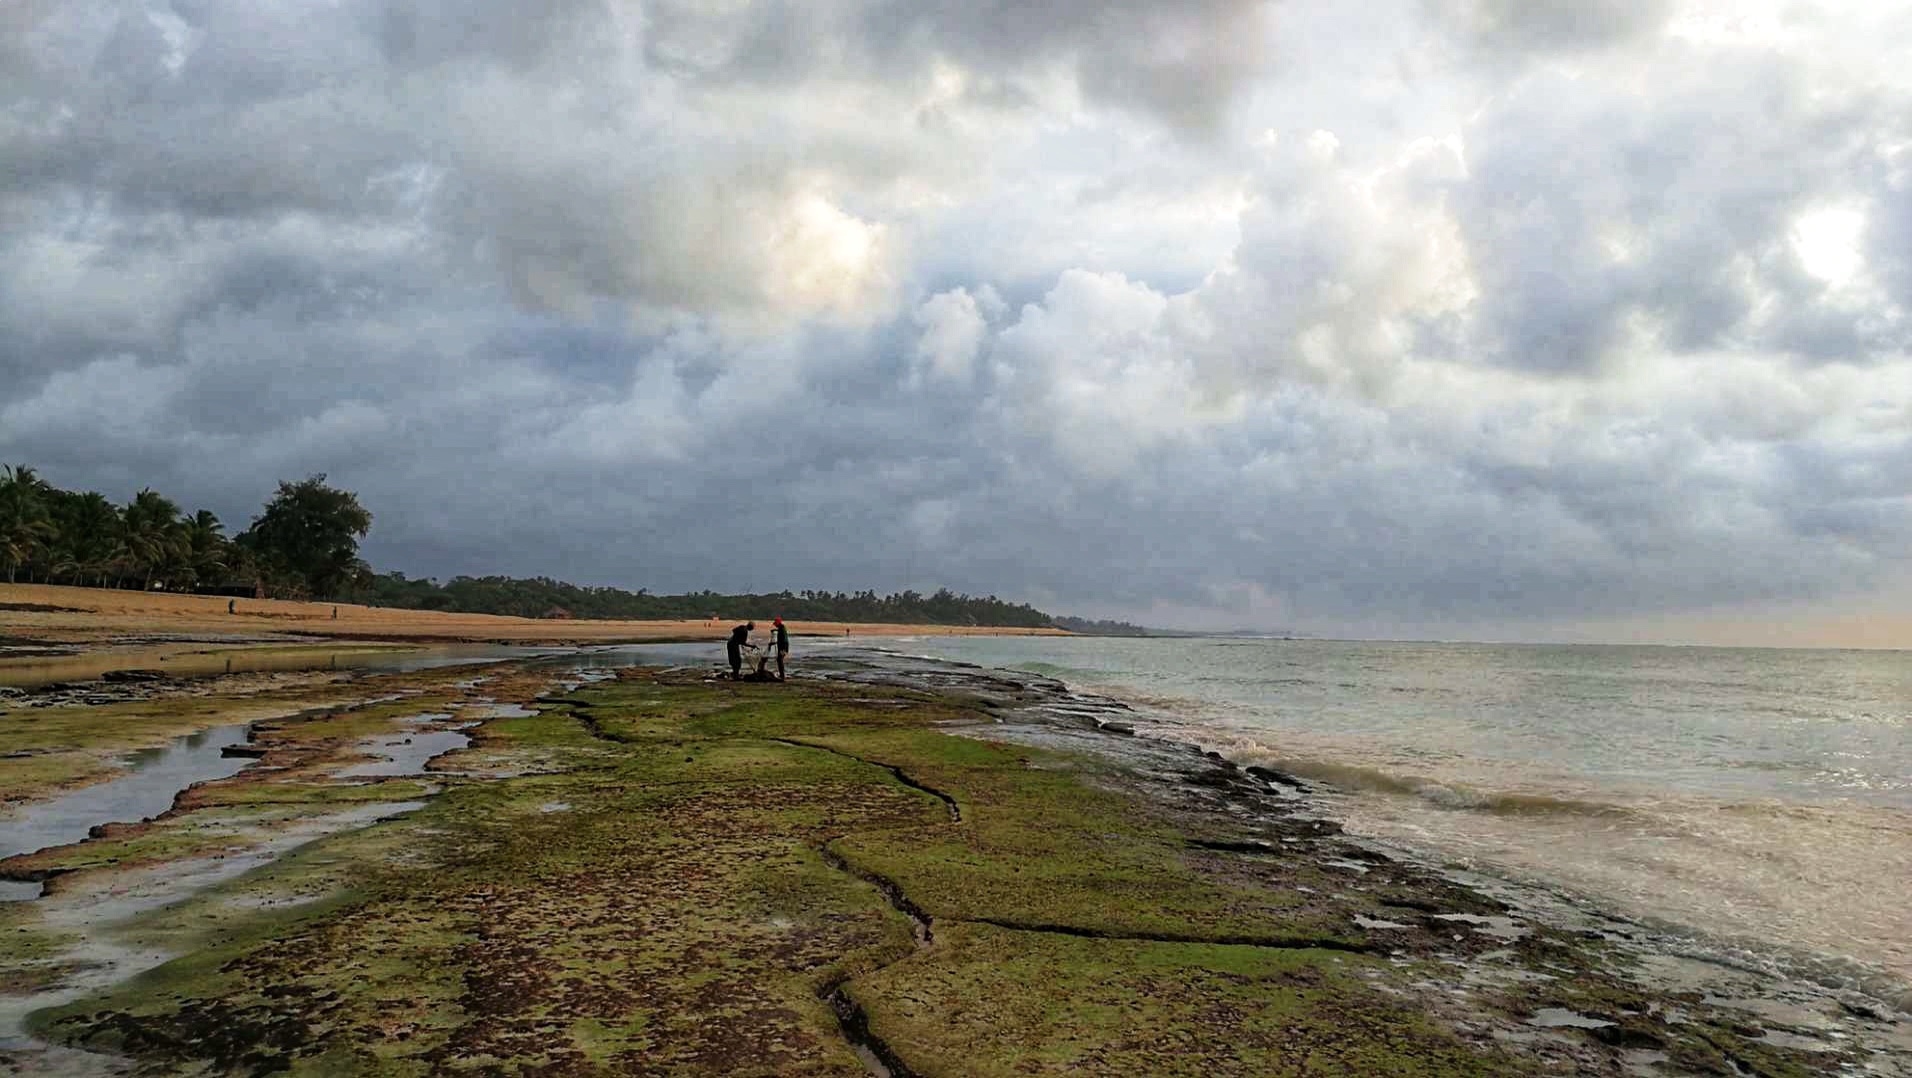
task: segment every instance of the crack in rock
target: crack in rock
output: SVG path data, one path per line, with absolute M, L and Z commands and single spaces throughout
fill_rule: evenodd
M 900 885 L 882 875 L 855 865 L 830 847 L 843 836 L 838 836 L 817 847 L 819 854 L 833 868 L 871 884 L 882 893 L 891 906 L 911 920 L 918 947 L 927 947 L 934 941 L 933 919 L 904 893 Z
M 790 746 L 826 752 L 889 772 L 900 784 L 938 799 L 943 802 L 949 811 L 952 822 L 961 823 L 963 819 L 960 806 L 953 796 L 910 776 L 899 767 L 866 758 L 828 746 L 794 739 L 773 737 L 766 740 Z
M 1020 922 L 985 917 L 967 919 L 967 923 L 984 924 L 1012 931 L 1053 934 L 1099 940 L 1256 947 L 1270 949 L 1314 949 L 1363 954 L 1376 954 L 1380 951 L 1371 945 L 1330 937 L 1272 937 L 1162 933 L 1129 933 L 1068 925 Z

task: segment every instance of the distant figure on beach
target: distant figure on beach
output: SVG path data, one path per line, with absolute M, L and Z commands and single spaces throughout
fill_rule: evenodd
M 229 615 L 236 614 L 236 599 L 229 599 L 228 610 Z
M 755 630 L 754 621 L 734 627 L 727 641 L 727 657 L 732 673 L 732 680 L 742 680 L 742 651 L 745 646 L 755 647 L 748 642 L 749 634 Z
M 338 620 L 338 609 L 336 606 L 332 608 L 332 612 L 331 614 L 332 620 Z
M 774 633 L 774 640 L 777 668 L 777 678 L 780 682 L 785 679 L 785 664 L 790 648 L 788 632 L 780 616 L 773 619 Z

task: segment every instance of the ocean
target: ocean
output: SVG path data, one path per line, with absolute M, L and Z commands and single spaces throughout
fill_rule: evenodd
M 1619 913 L 1755 954 L 1794 953 L 1912 983 L 1912 652 L 1361 642 L 1221 638 L 1139 639 L 924 636 L 875 642 L 898 652 L 1044 675 L 1133 706 L 1138 730 L 1216 749 L 1240 763 L 1260 763 L 1332 783 L 1337 812 L 1348 830 L 1476 873 L 1573 892 Z M 795 659 L 833 647 L 824 641 L 799 640 Z

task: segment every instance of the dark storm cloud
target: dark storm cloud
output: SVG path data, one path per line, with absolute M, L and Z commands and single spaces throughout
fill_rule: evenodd
M 1869 94 L 1830 94 L 1781 59 L 1756 55 L 1696 68 L 1691 54 L 1676 51 L 1650 66 L 1660 95 L 1650 111 L 1629 91 L 1549 71 L 1522 80 L 1474 119 L 1468 130 L 1468 177 L 1453 193 L 1480 285 L 1489 343 L 1504 363 L 1546 370 L 1585 370 L 1629 349 L 1628 321 L 1646 318 L 1669 347 L 1684 352 L 1773 336 L 1813 356 L 1851 358 L 1867 354 L 1873 345 L 1903 347 L 1903 336 L 1878 339 L 1861 321 L 1816 305 L 1825 285 L 1802 272 L 1788 240 L 1798 217 L 1818 200 L 1846 195 L 1882 136 L 1893 132 L 1892 109 Z M 1762 304 L 1781 312 L 1772 325 L 1748 324 Z
M 1680 6 L 1388 5 L 1376 49 L 1345 11 L 1212 0 L 1193 4 L 622 3 L 392 4 L 363 0 L 299 11 L 221 0 L 123 5 L 30 2 L 1 8 L 0 457 L 121 497 L 149 484 L 243 524 L 277 479 L 326 470 L 375 509 L 371 559 L 412 573 L 511 572 L 660 589 L 949 586 L 1089 612 L 1354 627 L 1568 621 L 1777 599 L 1825 600 L 1899 579 L 1912 504 L 1906 90 L 1872 72 L 1879 56 L 1678 37 Z M 1827 15 L 1817 44 L 1851 41 Z
M 1143 108 L 1175 123 L 1198 129 L 1213 128 L 1236 91 L 1257 74 L 1267 58 L 1263 45 L 1265 2 L 1258 0 L 1204 0 L 1172 5 L 1143 0 L 1066 0 L 1045 4 L 1023 4 L 1009 0 L 964 4 L 918 4 L 888 0 L 871 5 L 862 20 L 883 47 L 895 49 L 910 47 L 945 53 L 960 62 L 978 63 L 995 72 L 1013 73 L 1018 65 L 1058 61 L 1071 67 L 1086 94 L 1114 105 Z
M 1192 131 L 1213 131 L 1238 91 L 1262 71 L 1268 0 L 1199 0 L 1169 5 L 1143 0 L 1063 0 L 1040 4 L 995 0 L 972 3 L 922 3 L 909 0 L 765 0 L 751 5 L 748 19 L 699 4 L 672 0 L 648 6 L 647 52 L 662 68 L 700 78 L 784 85 L 820 75 L 838 77 L 850 73 L 908 83 L 940 61 L 965 68 L 977 82 L 970 92 L 999 105 L 1032 107 L 1043 92 L 1038 84 L 1057 74 L 1067 74 L 1090 100 L 1113 107 L 1138 109 Z
M 1429 0 L 1428 6 L 1437 16 L 1480 44 L 1493 48 L 1556 51 L 1611 45 L 1641 37 L 1661 26 L 1675 7 L 1671 0 Z

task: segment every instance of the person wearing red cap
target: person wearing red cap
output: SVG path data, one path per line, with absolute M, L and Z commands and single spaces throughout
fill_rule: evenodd
M 777 617 L 773 620 L 774 632 L 774 642 L 777 662 L 778 680 L 782 681 L 785 677 L 785 661 L 790 648 L 788 632 L 781 618 Z

